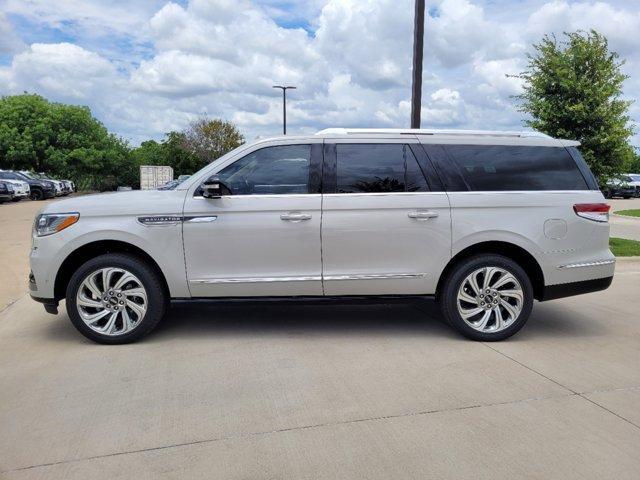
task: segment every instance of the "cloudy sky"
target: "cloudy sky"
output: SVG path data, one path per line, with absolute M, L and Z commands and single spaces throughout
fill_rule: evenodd
M 160 139 L 166 131 L 181 129 L 191 120 L 203 114 L 235 121 L 248 139 L 281 132 L 281 98 L 271 85 L 284 82 L 299 87 L 289 96 L 288 120 L 290 133 L 312 132 L 329 126 L 408 127 L 410 107 L 413 0 L 185 0 L 172 2 L 151 0 L 0 0 L 0 94 L 35 92 L 53 100 L 90 106 L 95 116 L 111 130 L 136 144 L 148 138 Z M 636 101 L 640 93 L 640 0 L 577 1 L 561 0 L 427 0 L 422 126 L 440 128 L 520 129 L 523 121 L 510 96 L 519 92 L 519 80 L 504 76 L 522 71 L 531 44 L 547 33 L 594 28 L 608 36 L 611 47 L 627 60 L 625 96 Z M 632 106 L 633 121 L 640 121 L 640 104 Z M 633 142 L 640 146 L 640 135 Z

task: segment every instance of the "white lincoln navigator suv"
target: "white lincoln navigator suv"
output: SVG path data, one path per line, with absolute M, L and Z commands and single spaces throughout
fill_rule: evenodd
M 606 289 L 612 282 L 615 260 L 609 249 L 608 207 L 575 142 L 532 133 L 406 130 L 329 129 L 310 136 L 273 138 L 246 144 L 211 163 L 172 190 L 122 192 L 80 197 L 48 204 L 36 218 L 33 230 L 30 283 L 31 296 L 53 314 L 63 298 L 71 321 L 83 335 L 98 342 L 114 344 L 137 340 L 157 325 L 173 299 L 260 297 L 291 297 L 304 298 L 432 296 L 440 303 L 445 320 L 467 337 L 484 341 L 505 339 L 521 329 L 529 316 L 534 302 Z

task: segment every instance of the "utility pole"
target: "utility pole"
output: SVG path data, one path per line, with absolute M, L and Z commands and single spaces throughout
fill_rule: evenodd
M 415 0 L 414 29 L 413 58 L 413 69 L 411 115 L 411 128 L 420 128 L 421 122 L 421 108 L 422 86 L 423 54 L 424 28 L 425 0 Z
M 283 98 L 283 134 L 286 135 L 286 90 L 289 89 L 295 89 L 298 87 L 292 86 L 278 85 L 274 85 L 273 88 L 278 88 L 282 90 Z

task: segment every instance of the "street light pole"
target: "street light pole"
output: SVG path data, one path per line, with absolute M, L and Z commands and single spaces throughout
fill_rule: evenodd
M 413 73 L 412 92 L 411 115 L 411 128 L 420 128 L 421 120 L 422 75 L 423 65 L 424 18 L 425 6 L 425 0 L 415 0 L 414 29 L 413 58 Z
M 286 90 L 289 89 L 294 89 L 298 88 L 294 86 L 274 85 L 273 88 L 278 88 L 282 90 L 283 98 L 283 134 L 286 135 Z

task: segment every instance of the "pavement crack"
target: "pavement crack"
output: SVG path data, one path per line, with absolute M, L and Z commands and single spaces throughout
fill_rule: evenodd
M 133 454 L 150 452 L 197 445 L 210 444 L 224 441 L 242 439 L 298 431 L 375 421 L 381 421 L 409 417 L 469 410 L 480 408 L 509 405 L 529 402 L 571 397 L 580 394 L 571 393 L 563 395 L 555 395 L 531 397 L 509 401 L 481 404 L 475 404 L 452 408 L 446 408 L 370 417 L 339 421 L 305 425 L 226 436 L 157 446 L 145 448 L 63 460 L 33 465 L 0 471 L 0 473 L 7 473 L 61 465 Z
M 497 353 L 514 362 L 532 372 L 561 387 L 567 390 L 573 394 L 579 395 L 579 393 L 557 381 L 530 367 L 527 365 L 504 353 L 498 350 L 487 343 L 483 343 L 483 345 Z
M 578 392 L 532 368 L 508 355 L 494 348 L 487 343 L 483 343 L 486 347 L 503 356 L 534 373 L 569 391 L 574 395 L 579 397 L 615 416 L 629 424 L 639 429 L 640 429 L 640 425 L 633 422 L 619 414 L 618 414 L 598 403 L 585 396 L 590 393 L 605 392 L 620 390 L 628 390 L 640 388 L 638 387 L 621 388 L 606 390 L 602 390 L 590 392 Z
M 23 295 L 15 299 L 9 301 L 5 306 L 0 309 L 0 314 L 2 313 L 14 304 L 20 300 L 28 295 L 28 292 L 27 294 L 23 294 Z
M 638 429 L 640 429 L 640 425 L 637 424 L 633 422 L 619 414 L 616 413 L 602 405 L 589 398 L 582 394 L 576 394 L 580 397 L 591 403 L 596 406 L 606 411 Z

